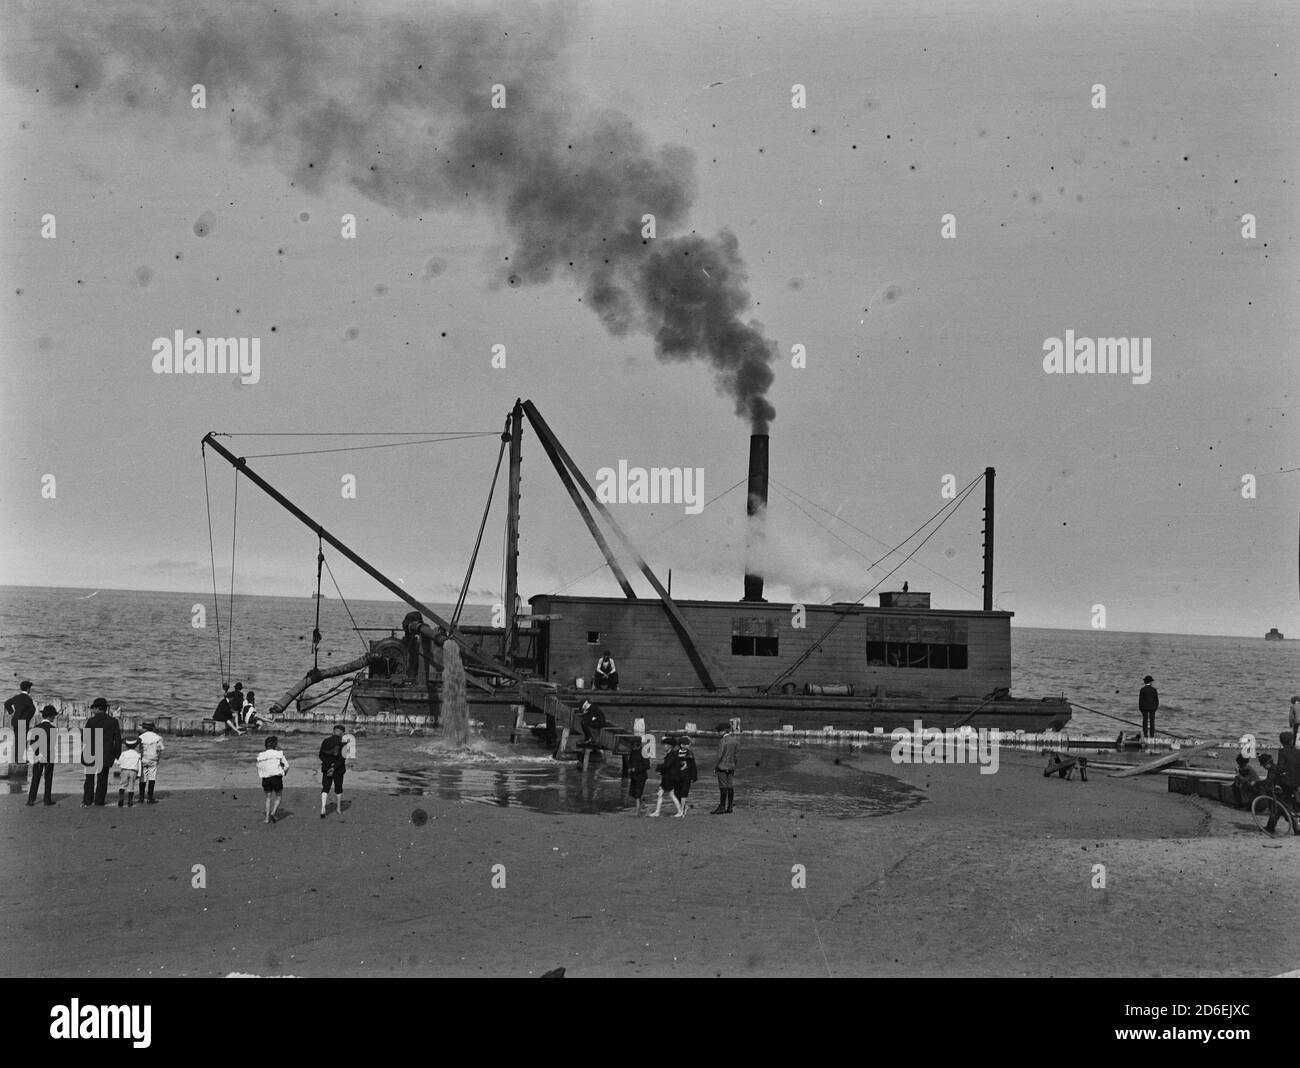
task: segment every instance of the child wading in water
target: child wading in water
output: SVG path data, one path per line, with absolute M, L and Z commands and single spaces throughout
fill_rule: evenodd
M 284 754 L 278 748 L 278 738 L 272 734 L 266 738 L 266 749 L 257 756 L 257 765 L 265 796 L 265 823 L 271 824 L 275 822 L 283 791 L 283 777 L 289 767 Z
M 690 740 L 686 735 L 674 737 L 666 737 L 664 741 L 672 746 L 659 768 L 662 775 L 654 812 L 647 814 L 651 817 L 659 817 L 665 793 L 671 798 L 676 809 L 675 818 L 684 818 L 687 810 L 686 799 L 689 793 L 691 783 L 699 777 L 694 756 L 690 751 Z
M 639 817 L 641 813 L 643 795 L 650 768 L 650 759 L 654 754 L 654 738 L 648 735 L 643 737 L 641 747 L 628 756 L 629 786 L 629 796 L 635 800 L 635 815 Z

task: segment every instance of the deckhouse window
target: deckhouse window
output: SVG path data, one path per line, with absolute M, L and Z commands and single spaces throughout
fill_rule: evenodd
M 866 659 L 869 666 L 879 666 L 942 669 L 966 669 L 968 665 L 967 646 L 963 644 L 869 641 L 866 644 Z
M 733 617 L 731 656 L 778 656 L 779 621 L 775 619 L 768 619 L 749 617 Z
M 885 667 L 964 670 L 968 668 L 968 633 L 965 621 L 960 619 L 879 618 L 866 620 L 865 656 L 868 666 Z

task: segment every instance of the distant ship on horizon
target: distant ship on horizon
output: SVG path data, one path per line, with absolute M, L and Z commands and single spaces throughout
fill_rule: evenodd
M 1267 641 L 1281 641 L 1285 640 L 1284 636 L 1275 626 L 1267 632 L 1263 638 Z

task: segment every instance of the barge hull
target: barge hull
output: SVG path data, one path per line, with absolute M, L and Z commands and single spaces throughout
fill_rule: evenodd
M 1070 704 L 1061 698 L 1007 698 L 991 701 L 978 698 L 962 698 L 937 701 L 918 698 L 871 698 L 843 696 L 666 693 L 659 691 L 597 691 L 562 688 L 552 692 L 565 706 L 576 707 L 586 698 L 601 706 L 610 722 L 629 727 L 636 718 L 644 718 L 649 731 L 682 730 L 691 722 L 703 730 L 712 730 L 718 721 L 739 716 L 743 730 L 779 730 L 788 725 L 797 730 L 862 730 L 912 728 L 918 719 L 926 727 L 948 728 L 961 726 L 1038 733 L 1061 729 L 1071 718 Z M 437 721 L 441 711 L 439 698 L 421 687 L 399 687 L 360 679 L 353 690 L 352 703 L 362 716 L 397 715 L 418 722 Z M 514 725 L 518 706 L 526 706 L 526 716 L 540 716 L 544 710 L 530 705 L 519 690 L 504 689 L 493 695 L 471 694 L 469 702 L 469 717 L 492 727 Z

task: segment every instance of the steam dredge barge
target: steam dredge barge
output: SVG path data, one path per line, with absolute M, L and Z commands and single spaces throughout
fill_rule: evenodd
M 437 726 L 441 717 L 445 643 L 453 638 L 465 668 L 470 717 L 489 727 L 516 726 L 529 713 L 567 726 L 584 698 L 599 702 L 610 721 L 626 724 L 643 717 L 651 731 L 677 730 L 739 717 L 743 728 L 856 731 L 914 726 L 993 728 L 1034 733 L 1062 728 L 1072 713 L 1065 699 L 1011 697 L 1011 612 L 992 610 L 994 469 L 986 468 L 983 609 L 937 609 L 924 591 L 880 591 L 878 604 L 793 605 L 766 601 L 757 565 L 744 576 L 744 596 L 737 602 L 674 599 L 628 538 L 531 402 L 518 401 L 511 410 L 501 442 L 509 457 L 505 606 L 513 606 L 501 628 L 464 626 L 442 618 L 320 526 L 208 434 L 202 441 L 354 563 L 413 608 L 390 636 L 370 641 L 369 652 L 351 663 L 311 672 L 271 708 L 281 711 L 323 679 L 356 672 L 349 698 L 359 716 Z M 534 595 L 526 612 L 517 588 L 522 439 L 525 420 L 533 430 L 621 588 L 622 597 Z M 767 503 L 768 435 L 751 436 L 747 514 L 759 537 Z M 593 668 L 607 649 L 617 662 L 618 688 L 593 691 Z M 611 542 L 617 544 L 654 590 L 654 597 L 638 597 Z

